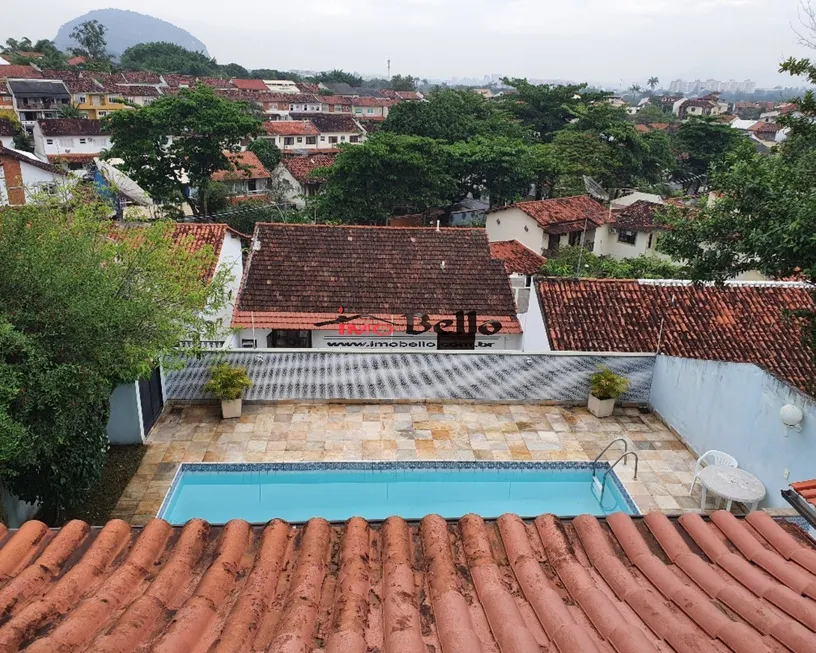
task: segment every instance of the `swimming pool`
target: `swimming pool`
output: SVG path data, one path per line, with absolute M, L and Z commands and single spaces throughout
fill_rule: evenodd
M 418 463 L 414 462 L 359 463 L 260 463 L 256 464 L 182 463 L 157 515 L 175 525 L 183 524 L 191 518 L 202 518 L 215 525 L 237 518 L 254 523 L 264 523 L 275 517 L 297 524 L 313 517 L 322 517 L 330 521 L 344 521 L 353 516 L 377 521 L 396 514 L 410 521 L 434 513 L 453 520 L 471 512 L 490 519 L 509 512 L 528 518 L 551 512 L 562 518 L 586 513 L 598 516 L 620 511 L 639 515 L 638 509 L 613 471 L 608 476 L 602 507 L 593 488 L 591 463 L 445 462 Z M 598 463 L 599 477 L 608 469 L 608 463 Z

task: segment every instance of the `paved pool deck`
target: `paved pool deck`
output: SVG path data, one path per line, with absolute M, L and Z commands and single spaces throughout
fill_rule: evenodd
M 592 461 L 609 441 L 622 436 L 639 455 L 639 479 L 633 480 L 634 462 L 614 468 L 641 511 L 661 510 L 669 513 L 700 512 L 699 484 L 693 496 L 688 495 L 696 458 L 656 415 L 636 408 L 618 408 L 612 417 L 597 419 L 585 409 L 533 404 L 483 404 L 447 403 L 399 404 L 285 403 L 245 405 L 241 419 L 221 420 L 219 406 L 199 405 L 168 407 L 150 433 L 143 461 L 120 499 L 112 516 L 140 525 L 156 515 L 180 462 L 266 462 L 383 460 L 544 461 Z M 604 458 L 613 461 L 623 452 L 620 442 L 612 447 Z

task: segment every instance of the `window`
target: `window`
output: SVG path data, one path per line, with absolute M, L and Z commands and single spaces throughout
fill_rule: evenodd
M 257 191 L 257 180 L 255 179 L 251 179 L 247 181 L 247 187 L 249 192 L 253 192 Z
M 345 134 L 340 136 L 340 141 L 343 142 L 345 142 L 346 138 Z
M 45 140 L 48 145 L 53 145 L 54 143 L 54 139 L 50 138 L 49 138 Z
M 336 136 L 330 136 L 329 139 L 329 143 L 332 144 L 337 144 L 338 142 L 338 137 Z
M 326 141 L 326 137 L 324 136 L 320 136 L 320 138 L 321 142 L 325 142 Z
M 553 251 L 557 251 L 559 247 L 560 241 L 560 235 L 549 234 L 548 243 L 548 249 Z
M 653 233 L 649 233 L 648 237 L 647 248 L 650 249 L 652 248 L 653 238 Z
M 55 196 L 57 193 L 57 187 L 55 183 L 42 183 L 39 185 L 39 189 L 41 192 L 50 196 Z
M 86 138 L 80 138 L 79 141 L 80 144 L 86 144 L 87 140 Z
M 362 113 L 362 109 L 358 107 L 355 107 L 354 111 L 356 114 L 360 114 Z
M 102 103 L 102 98 L 98 95 L 95 95 L 91 96 L 91 104 L 94 106 L 100 106 Z
M 631 245 L 635 245 L 637 236 L 637 232 L 633 231 L 624 230 L 620 230 L 618 234 L 618 242 Z
M 574 232 L 569 232 L 569 246 L 577 246 L 581 244 L 582 237 L 583 233 L 582 231 L 578 231 Z
M 73 147 L 74 145 L 74 139 L 72 138 L 61 138 L 60 141 L 60 145 L 64 146 L 65 147 Z
M 349 137 L 349 142 L 352 143 L 358 143 L 360 142 L 359 137 L 360 136 L 354 135 L 353 135 Z
M 292 137 L 285 137 L 284 140 L 284 145 L 293 145 L 294 143 L 294 138 Z
M 81 95 L 77 96 L 75 96 L 75 101 L 79 104 L 84 104 L 86 101 L 86 97 Z
M 366 112 L 368 113 L 366 114 L 372 114 L 374 113 L 374 109 L 372 108 L 368 108 Z
M 308 330 L 272 330 L 267 337 L 267 348 L 311 348 L 311 332 Z
M 309 145 L 315 145 L 316 143 L 316 137 L 312 136 L 310 137 L 306 137 L 306 144 Z
M 301 137 L 297 137 L 297 143 L 301 143 L 303 142 L 303 138 Z
M 99 117 L 103 117 L 107 115 L 109 113 L 106 111 L 99 111 L 98 114 Z
M 242 339 L 241 342 L 241 348 L 257 348 L 257 340 L 251 339 Z
M 290 104 L 289 106 L 289 110 L 291 111 L 295 111 L 295 106 L 294 104 Z

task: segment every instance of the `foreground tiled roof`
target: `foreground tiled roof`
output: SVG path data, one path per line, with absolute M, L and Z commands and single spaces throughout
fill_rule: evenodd
M 660 225 L 655 224 L 655 212 L 662 209 L 661 205 L 639 199 L 638 201 L 621 210 L 614 215 L 613 219 L 617 227 L 623 230 L 647 232 L 653 231 L 661 228 Z
M 753 512 L 743 521 L 726 512 L 716 512 L 709 521 L 690 513 L 674 521 L 657 512 L 638 520 L 618 512 L 602 521 L 587 515 L 564 521 L 548 514 L 527 522 L 510 513 L 490 522 L 472 514 L 450 523 L 433 514 L 411 524 L 395 516 L 378 525 L 356 518 L 335 526 L 318 517 L 299 527 L 277 520 L 258 527 L 236 519 L 219 528 L 196 518 L 180 528 L 155 519 L 139 529 L 117 519 L 98 529 L 74 520 L 56 532 L 33 520 L 15 532 L 0 532 L 0 650 L 36 653 L 82 650 L 96 653 L 269 651 L 277 653 L 491 653 L 641 653 L 652 652 L 713 653 L 814 652 L 816 644 L 816 548 L 795 526 L 779 524 L 763 512 Z
M 515 203 L 512 206 L 525 212 L 531 217 L 548 233 L 555 233 L 559 231 L 558 227 L 572 227 L 580 223 L 580 228 L 583 228 L 583 224 L 588 218 L 590 225 L 597 226 L 603 224 L 607 218 L 607 210 L 599 203 L 587 195 Z
M 264 121 L 263 127 L 267 134 L 274 136 L 317 136 L 321 132 L 308 120 L 283 120 L 279 121 Z
M 571 351 L 659 352 L 671 356 L 758 364 L 798 388 L 806 391 L 816 377 L 816 372 L 811 353 L 801 342 L 800 322 L 792 318 L 786 320 L 786 311 L 814 307 L 810 288 L 804 283 L 765 282 L 728 284 L 724 287 L 696 286 L 686 282 L 646 281 L 605 279 L 597 280 L 551 279 L 540 280 L 538 288 L 550 343 L 554 350 Z
M 498 241 L 490 243 L 491 256 L 495 259 L 501 260 L 504 264 L 505 268 L 509 274 L 535 275 L 540 272 L 547 259 L 534 252 L 516 240 Z
M 40 128 L 45 136 L 65 136 L 67 135 L 78 136 L 108 134 L 109 132 L 102 129 L 100 120 L 95 120 L 76 118 L 60 118 L 56 119 L 45 119 L 39 121 Z
M 318 129 L 320 133 L 360 133 L 361 129 L 350 115 L 340 114 L 336 113 L 332 114 L 290 113 L 292 120 L 308 120 Z
M 320 327 L 306 325 L 337 318 L 340 308 L 347 315 L 373 315 L 387 319 L 410 312 L 451 317 L 458 311 L 476 311 L 479 320 L 503 318 L 502 333 L 519 333 L 514 300 L 502 262 L 492 259 L 484 229 L 452 228 L 448 229 L 274 224 L 256 224 L 254 238 L 261 245 L 250 254 L 232 326 L 265 326 L 269 328 L 337 328 L 337 324 Z
M 267 179 L 271 177 L 270 173 L 263 165 L 256 155 L 250 151 L 245 151 L 236 153 L 225 153 L 232 166 L 232 170 L 224 170 L 218 171 L 212 175 L 212 179 L 216 181 L 249 179 Z
M 324 182 L 325 178 L 321 176 L 317 177 L 310 175 L 314 170 L 331 166 L 335 161 L 336 155 L 330 154 L 314 154 L 316 155 L 292 156 L 284 156 L 281 162 L 284 167 L 289 171 L 296 180 L 302 183 L 315 183 Z

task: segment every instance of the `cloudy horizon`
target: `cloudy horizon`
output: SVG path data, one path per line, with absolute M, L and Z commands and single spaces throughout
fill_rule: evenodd
M 802 79 L 778 74 L 778 63 L 789 57 L 816 56 L 815 52 L 797 44 L 798 0 L 608 0 L 574 0 L 570 4 L 548 0 L 302 0 L 296 4 L 243 3 L 239 12 L 207 0 L 166 2 L 155 0 L 82 0 L 68 4 L 57 0 L 32 0 L 6 8 L 0 38 L 53 39 L 61 25 L 93 9 L 112 8 L 132 10 L 171 22 L 201 40 L 219 63 L 236 62 L 248 68 L 319 70 L 337 68 L 385 77 L 389 58 L 392 74 L 410 74 L 425 79 L 478 78 L 493 74 L 542 79 L 564 79 L 625 86 L 657 75 L 666 88 L 672 79 L 752 79 L 762 87 L 803 85 Z

